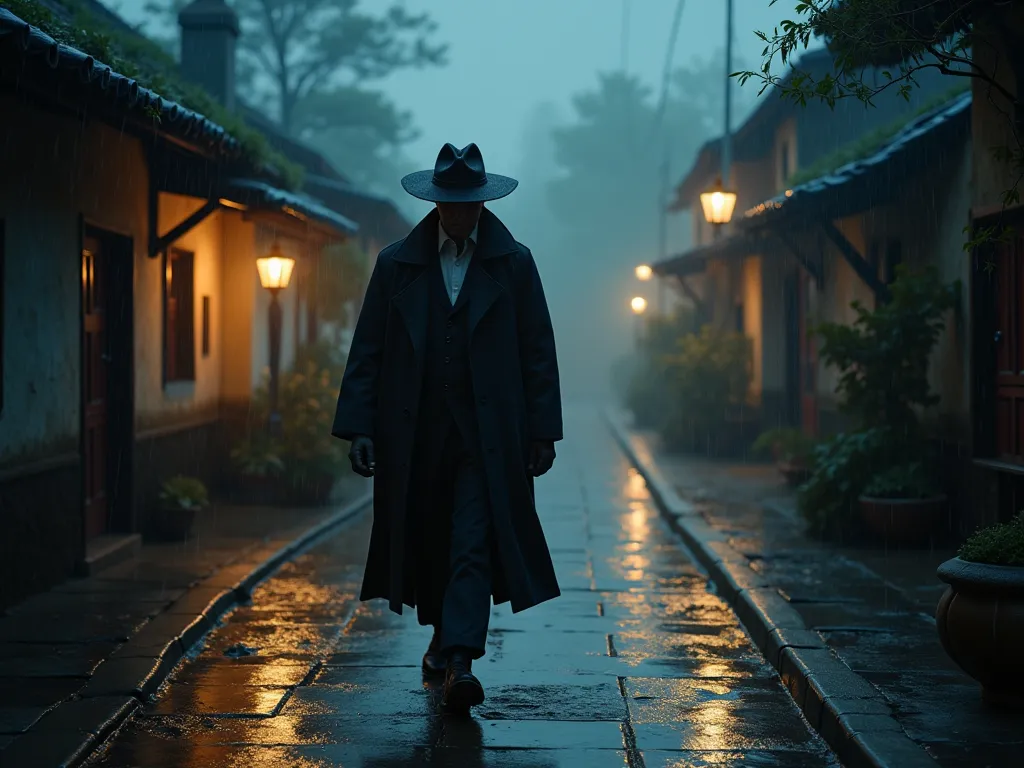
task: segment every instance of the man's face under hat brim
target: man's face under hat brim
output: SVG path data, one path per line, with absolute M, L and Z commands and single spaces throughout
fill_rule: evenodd
M 476 202 L 485 202 L 500 199 L 512 193 L 518 185 L 518 181 L 510 177 L 488 173 L 486 182 L 482 185 L 470 187 L 442 187 L 433 182 L 434 172 L 429 170 L 412 173 L 402 178 L 401 183 L 406 192 L 413 196 L 426 201 L 443 203 Z

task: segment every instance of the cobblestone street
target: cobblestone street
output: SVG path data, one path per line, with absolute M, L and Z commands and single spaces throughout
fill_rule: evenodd
M 708 588 L 706 579 L 656 513 L 641 478 L 633 472 L 596 411 L 580 407 L 567 411 L 566 435 L 552 474 L 538 482 L 539 505 L 563 591 L 562 598 L 515 616 L 504 605 L 493 611 L 488 653 L 475 667 L 488 695 L 471 720 L 437 713 L 438 689 L 422 680 L 418 663 L 430 636 L 410 612 L 396 617 L 379 604 L 356 602 L 369 528 L 368 512 L 286 566 L 254 592 L 252 604 L 236 609 L 181 665 L 169 682 L 89 764 L 95 768 L 142 768 L 256 766 L 439 766 L 525 768 L 632 766 L 837 766 L 836 760 L 808 725 L 773 669 L 752 646 L 733 612 Z

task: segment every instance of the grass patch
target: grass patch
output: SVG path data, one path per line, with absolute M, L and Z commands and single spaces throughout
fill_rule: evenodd
M 961 82 L 948 90 L 926 101 L 913 112 L 888 125 L 879 127 L 831 153 L 820 158 L 809 166 L 794 173 L 787 181 L 787 187 L 791 189 L 795 187 L 831 173 L 848 164 L 869 157 L 880 149 L 913 120 L 945 104 L 970 89 L 970 83 Z
M 272 148 L 263 133 L 247 125 L 241 117 L 229 111 L 200 87 L 185 81 L 178 72 L 177 63 L 158 45 L 140 35 L 133 35 L 111 28 L 73 0 L 64 0 L 60 3 L 72 16 L 72 22 L 66 22 L 35 0 L 0 0 L 0 5 L 29 24 L 38 28 L 60 43 L 84 52 L 110 67 L 114 72 L 130 78 L 165 98 L 203 115 L 226 130 L 239 143 L 245 160 L 256 168 L 269 168 L 279 173 L 288 189 L 298 189 L 302 183 L 303 169 Z M 146 115 L 156 121 L 160 117 L 151 110 Z

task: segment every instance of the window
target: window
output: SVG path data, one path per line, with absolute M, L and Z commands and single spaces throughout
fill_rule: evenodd
M 164 288 L 164 320 L 164 374 L 165 382 L 182 381 L 195 381 L 194 300 L 194 253 L 173 249 L 165 255 Z
M 205 359 L 210 353 L 210 296 L 203 296 L 202 301 L 202 338 L 201 345 L 202 355 Z

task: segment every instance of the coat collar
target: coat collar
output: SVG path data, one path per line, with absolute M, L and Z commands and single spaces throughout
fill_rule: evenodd
M 424 266 L 437 255 L 439 216 L 435 208 L 418 223 L 404 240 L 393 256 L 395 261 Z M 481 213 L 478 225 L 478 239 L 473 256 L 482 259 L 489 259 L 515 252 L 518 248 L 516 241 L 501 221 L 485 207 Z

